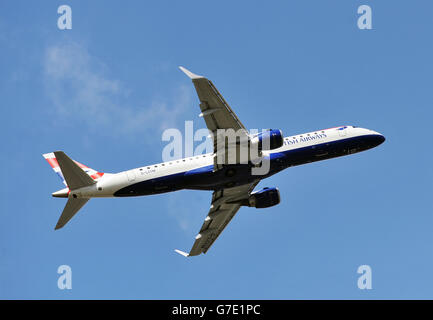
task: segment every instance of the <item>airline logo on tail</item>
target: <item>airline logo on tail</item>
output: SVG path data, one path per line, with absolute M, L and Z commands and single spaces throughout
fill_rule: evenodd
M 53 153 L 49 153 L 43 154 L 44 157 L 55 172 L 60 178 L 65 186 L 67 186 L 64 176 L 61 170 L 58 162 L 54 153 L 52 152 Z M 86 166 L 74 160 L 75 163 L 84 171 L 91 177 L 95 180 L 97 180 L 101 178 L 104 174 Z
M 56 225 L 55 229 L 62 228 L 87 202 L 90 198 L 81 198 L 73 191 L 85 187 L 95 185 L 97 180 L 101 178 L 104 174 L 88 167 L 78 162 L 71 159 L 61 151 L 56 151 L 52 153 L 43 154 L 44 157 L 62 181 L 66 187 L 66 188 L 53 193 L 52 196 L 64 198 L 68 198 L 67 203 Z

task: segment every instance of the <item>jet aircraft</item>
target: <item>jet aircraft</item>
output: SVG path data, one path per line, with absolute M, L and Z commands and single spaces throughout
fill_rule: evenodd
M 201 110 L 200 117 L 204 118 L 207 127 L 213 140 L 214 149 L 211 153 L 144 166 L 117 173 L 105 173 L 99 172 L 71 159 L 63 151 L 57 151 L 43 155 L 65 185 L 64 189 L 52 193 L 53 197 L 68 198 L 67 203 L 54 229 L 61 228 L 92 198 L 144 196 L 169 192 L 185 189 L 208 190 L 213 192 L 210 207 L 191 249 L 188 253 L 175 249 L 177 253 L 186 256 L 194 256 L 207 252 L 215 241 L 242 206 L 266 208 L 280 204 L 280 193 L 276 187 L 266 187 L 256 191 L 254 189 L 260 181 L 290 167 L 352 154 L 376 147 L 385 141 L 384 136 L 373 130 L 347 125 L 284 137 L 280 129 L 268 129 L 259 133 L 251 134 L 245 127 L 211 81 L 184 68 L 179 68 L 192 80 L 198 95 Z M 237 133 L 233 141 L 221 137 L 221 132 L 231 131 Z M 268 169 L 259 174 L 254 173 L 254 169 L 259 169 L 268 160 Z M 248 150 L 247 155 L 241 162 L 240 150 Z M 230 152 L 236 156 L 230 158 Z

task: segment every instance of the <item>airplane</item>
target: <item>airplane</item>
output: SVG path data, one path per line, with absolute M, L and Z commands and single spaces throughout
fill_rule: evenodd
M 92 198 L 121 197 L 143 196 L 171 192 L 184 189 L 205 190 L 213 191 L 210 208 L 196 237 L 192 247 L 188 253 L 175 249 L 176 252 L 186 257 L 205 254 L 242 206 L 266 208 L 280 204 L 280 193 L 277 187 L 266 187 L 257 191 L 252 191 L 260 181 L 290 167 L 356 153 L 376 147 L 385 141 L 385 136 L 373 130 L 347 125 L 284 137 L 280 129 L 268 129 L 260 133 L 250 134 L 211 81 L 204 77 L 193 73 L 182 67 L 178 67 L 193 81 L 200 103 L 200 117 L 203 117 L 214 143 L 213 153 L 202 154 L 191 157 L 149 165 L 117 173 L 105 173 L 99 172 L 71 159 L 62 150 L 42 155 L 60 177 L 66 188 L 52 193 L 53 197 L 68 198 L 67 203 L 54 229 L 60 229 Z M 252 174 L 252 168 L 258 167 L 251 157 L 242 162 L 237 159 L 231 162 L 217 161 L 219 131 L 232 129 L 240 134 L 240 138 L 233 143 L 228 143 L 223 146 L 223 153 L 238 148 L 239 140 L 246 141 L 249 148 L 256 148 L 258 157 L 269 161 L 269 169 L 262 175 Z

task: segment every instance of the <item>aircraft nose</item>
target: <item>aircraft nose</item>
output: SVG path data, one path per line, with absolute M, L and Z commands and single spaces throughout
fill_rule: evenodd
M 383 135 L 377 132 L 375 132 L 374 136 L 373 140 L 374 138 L 374 146 L 377 146 L 383 143 L 386 139 Z
M 384 142 L 386 139 L 384 136 L 385 135 L 381 135 L 381 133 L 379 138 L 380 144 Z

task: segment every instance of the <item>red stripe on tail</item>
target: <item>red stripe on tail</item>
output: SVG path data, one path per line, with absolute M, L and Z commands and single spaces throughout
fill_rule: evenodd
M 54 168 L 59 167 L 59 166 L 58 162 L 56 158 L 48 158 L 46 159 L 48 163 L 49 163 L 52 168 Z

